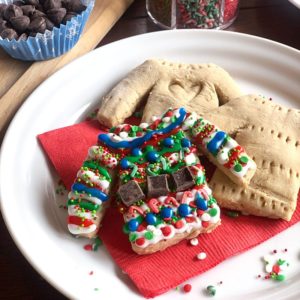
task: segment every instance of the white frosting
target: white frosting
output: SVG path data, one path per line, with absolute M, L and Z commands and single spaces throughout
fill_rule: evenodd
M 198 161 L 198 157 L 194 154 L 196 153 L 188 153 L 190 154 L 186 155 L 184 159 L 186 164 L 189 166 L 197 163 Z
M 90 211 L 82 211 L 80 207 L 77 205 L 72 205 L 68 206 L 68 212 L 69 216 L 75 216 L 87 219 L 92 219 L 94 217 L 94 213 L 93 213 Z
M 192 127 L 198 118 L 199 118 L 197 114 L 193 112 L 194 113 L 191 113 L 189 117 L 185 119 L 182 125 L 182 129 L 185 131 Z
M 71 199 L 83 199 L 91 202 L 95 204 L 100 205 L 102 204 L 102 202 L 99 198 L 95 197 L 88 196 L 87 194 L 79 193 L 77 194 L 72 191 L 70 191 L 68 195 L 68 198 Z
M 105 157 L 106 156 L 110 153 L 97 146 L 93 146 L 89 148 L 88 154 L 88 158 L 95 159 L 100 161 L 103 162 L 104 165 L 110 168 L 113 168 L 117 166 L 118 162 L 116 158 L 112 156 L 110 158 L 108 162 Z
M 216 157 L 218 162 L 223 165 L 229 161 L 229 154 L 230 150 L 231 150 L 237 146 L 238 146 L 238 143 L 233 139 L 229 137 L 227 141 L 223 146 L 223 148 L 219 152 Z
M 168 158 L 168 163 L 172 165 L 178 162 L 179 160 L 179 154 L 177 153 L 172 153 Z
M 80 169 L 77 174 L 77 177 L 83 180 L 85 182 L 88 177 L 88 180 L 100 188 L 103 192 L 107 193 L 110 183 L 109 181 L 105 179 L 101 179 L 93 172 L 89 170 L 84 170 Z
M 68 224 L 68 228 L 71 233 L 75 235 L 83 234 L 87 234 L 93 232 L 97 229 L 97 226 L 94 224 L 91 225 L 87 227 L 84 227 L 73 224 Z
M 148 123 L 141 123 L 139 126 L 140 128 L 144 129 L 150 126 L 149 125 Z

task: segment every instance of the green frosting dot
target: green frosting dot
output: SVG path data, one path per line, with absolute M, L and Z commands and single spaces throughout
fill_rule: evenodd
M 212 217 L 216 216 L 218 212 L 216 208 L 213 208 L 209 210 L 209 215 Z
M 240 164 L 236 164 L 234 167 L 234 169 L 236 172 L 240 172 L 242 170 L 242 166 Z
M 249 157 L 243 156 L 240 158 L 240 161 L 243 163 L 247 163 L 249 159 L 247 158 Z
M 128 227 L 128 223 L 126 223 L 123 227 L 123 231 L 126 235 L 127 234 L 130 232 Z
M 139 236 L 135 233 L 130 233 L 129 238 L 130 242 L 134 242 L 137 238 Z
M 152 232 L 148 231 L 144 234 L 144 237 L 148 240 L 149 240 L 153 239 L 153 235 L 154 236 Z

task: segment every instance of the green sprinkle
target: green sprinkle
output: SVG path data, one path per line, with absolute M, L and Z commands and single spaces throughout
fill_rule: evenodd
M 225 213 L 228 217 L 235 218 L 239 217 L 239 212 L 235 211 L 226 211 L 226 213 Z
M 279 266 L 284 264 L 285 262 L 285 260 L 279 259 L 278 259 L 277 263 Z
M 216 288 L 214 286 L 210 285 L 208 287 L 207 285 L 206 291 L 207 289 L 207 293 L 211 296 L 215 296 L 216 292 Z
M 285 275 L 282 274 L 278 274 L 275 278 L 275 280 L 280 281 L 284 281 L 285 279 Z
M 98 236 L 97 239 L 96 237 L 92 246 L 92 250 L 95 251 L 97 251 L 100 245 L 102 245 L 102 241 Z

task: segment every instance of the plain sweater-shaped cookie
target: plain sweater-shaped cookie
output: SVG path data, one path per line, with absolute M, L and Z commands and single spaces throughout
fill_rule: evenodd
M 109 127 L 123 123 L 126 118 L 131 116 L 146 99 L 147 101 L 143 114 L 143 122 L 147 122 L 151 121 L 152 116 L 159 116 L 165 112 L 168 108 L 183 107 L 189 112 L 203 113 L 218 106 L 227 102 L 231 99 L 241 96 L 241 92 L 238 86 L 230 75 L 222 68 L 214 64 L 186 64 L 154 59 L 145 61 L 144 63 L 134 69 L 111 90 L 101 101 L 97 117 L 100 123 Z

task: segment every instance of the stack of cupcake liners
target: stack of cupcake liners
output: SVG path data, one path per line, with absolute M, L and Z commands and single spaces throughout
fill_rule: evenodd
M 61 24 L 59 27 L 54 27 L 52 31 L 46 30 L 44 34 L 39 33 L 34 37 L 29 36 L 26 40 L 11 40 L 0 38 L 0 45 L 8 54 L 14 58 L 26 61 L 36 61 L 52 59 L 61 55 L 72 49 L 79 39 L 94 6 L 94 0 L 80 0 L 87 8 L 82 13 L 75 16 L 65 24 Z M 0 0 L 0 3 L 7 4 L 13 4 L 14 0 Z

